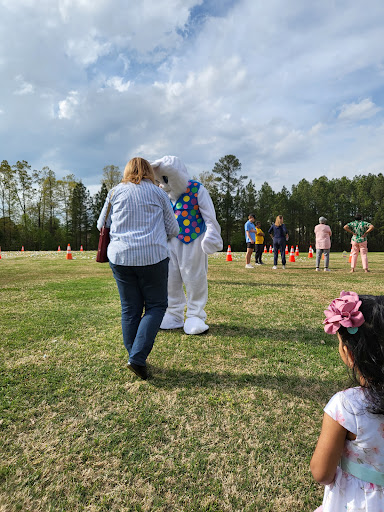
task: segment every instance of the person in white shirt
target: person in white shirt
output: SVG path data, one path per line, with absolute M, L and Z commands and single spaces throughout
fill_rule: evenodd
M 178 235 L 179 227 L 168 197 L 165 192 L 155 185 L 155 178 L 151 165 L 144 158 L 133 158 L 126 165 L 122 182 L 109 192 L 97 224 L 99 231 L 106 221 L 106 226 L 110 228 L 110 243 L 107 251 L 110 266 L 117 284 L 121 302 L 123 342 L 129 354 L 128 368 L 142 379 L 147 379 L 148 375 L 146 362 L 168 305 L 168 265 L 169 261 L 168 240 Z M 110 201 L 111 208 L 107 220 L 105 218 Z

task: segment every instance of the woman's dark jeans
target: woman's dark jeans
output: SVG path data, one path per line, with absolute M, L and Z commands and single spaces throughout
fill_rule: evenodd
M 274 238 L 273 242 L 274 260 L 274 266 L 277 266 L 278 258 L 278 253 L 279 249 L 280 249 L 282 264 L 283 265 L 287 264 L 286 263 L 286 254 L 285 256 L 286 241 L 283 237 L 278 239 Z
M 129 354 L 129 361 L 135 364 L 145 366 L 147 358 L 152 349 L 153 345 L 168 304 L 168 267 L 169 257 L 156 264 L 145 266 L 126 266 L 116 265 L 110 262 L 110 266 L 117 284 L 120 297 L 122 314 L 121 321 L 124 344 Z

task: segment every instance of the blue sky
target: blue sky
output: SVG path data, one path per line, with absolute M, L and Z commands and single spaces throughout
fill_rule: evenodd
M 330 178 L 384 172 L 384 47 L 383 43 L 384 7 L 382 0 L 371 0 L 368 4 L 355 0 L 325 0 L 318 2 L 303 0 L 205 0 L 0 0 L 0 159 L 13 164 L 24 158 L 36 169 L 48 166 L 60 177 L 73 172 L 94 193 L 99 188 L 103 167 L 112 163 L 122 168 L 132 156 L 142 156 L 150 160 L 169 154 L 180 156 L 193 176 L 212 169 L 215 163 L 226 154 L 235 154 L 242 164 L 242 172 L 254 181 L 258 188 L 265 180 L 277 191 L 284 185 L 289 188 L 303 178 L 311 180 L 323 174 Z

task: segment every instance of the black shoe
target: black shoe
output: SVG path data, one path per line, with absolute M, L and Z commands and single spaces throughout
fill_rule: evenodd
M 147 367 L 145 366 L 137 365 L 133 363 L 129 362 L 128 362 L 127 366 L 128 368 L 129 369 L 143 380 L 147 380 L 148 376 Z

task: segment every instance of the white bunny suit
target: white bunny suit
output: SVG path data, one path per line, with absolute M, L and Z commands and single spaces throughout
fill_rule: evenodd
M 208 255 L 221 250 L 224 244 L 220 235 L 221 229 L 216 219 L 214 206 L 208 192 L 203 185 L 189 177 L 187 170 L 179 158 L 172 156 L 165 156 L 151 164 L 154 170 L 156 179 L 170 198 L 180 229 L 179 235 L 168 242 L 170 255 L 168 289 L 168 307 L 161 325 L 161 329 L 171 329 L 183 327 L 186 334 L 199 334 L 208 330 L 204 308 L 208 299 L 208 285 L 207 281 Z M 184 324 L 184 312 L 185 304 L 187 304 L 186 320 Z M 184 293 L 183 283 L 186 290 L 187 300 Z

